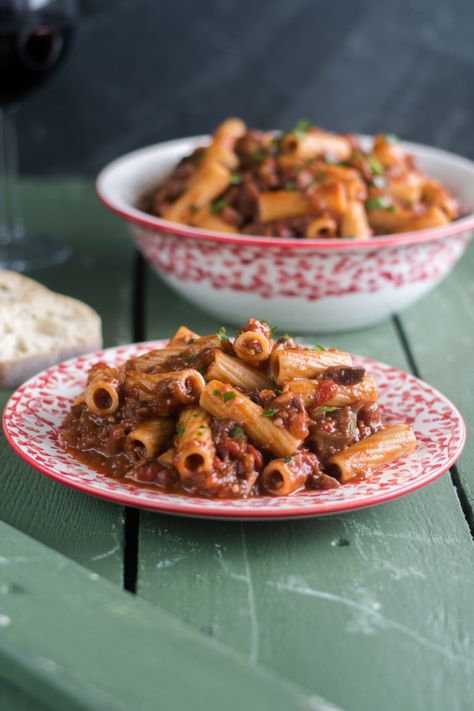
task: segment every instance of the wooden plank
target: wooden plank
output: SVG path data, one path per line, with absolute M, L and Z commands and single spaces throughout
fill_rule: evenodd
M 0 678 L 0 709 L 7 711 L 47 711 L 47 707 L 31 697 L 22 689 L 14 686 L 7 681 Z
M 471 591 L 474 578 L 471 543 L 450 478 L 446 476 L 429 487 L 390 504 L 326 519 L 269 523 L 231 523 L 188 520 L 141 513 L 138 594 L 164 607 L 205 633 L 246 654 L 251 662 L 268 666 L 350 711 L 398 711 L 403 708 L 440 710 L 467 708 L 474 692 L 472 618 L 474 611 Z M 389 322 L 363 332 L 314 337 L 314 341 L 334 345 L 408 369 L 408 365 L 393 323 Z M 149 285 L 148 302 L 167 305 L 149 314 L 149 335 L 170 334 L 176 325 L 169 322 L 177 313 L 184 316 L 184 306 L 167 307 L 173 298 L 154 278 Z M 187 325 L 196 330 L 204 320 L 186 306 Z
M 409 342 L 409 346 L 421 377 L 439 389 L 456 404 L 464 416 L 469 432 L 474 420 L 474 401 L 473 397 L 474 375 L 474 243 L 471 243 L 464 257 L 444 283 L 416 305 L 401 313 L 400 320 Z M 468 437 L 464 452 L 457 465 L 461 486 L 467 500 L 467 514 L 474 532 L 474 519 L 472 512 L 474 505 L 474 445 L 472 438 Z
M 30 181 L 25 186 L 23 195 L 29 227 L 39 232 L 43 230 L 57 235 L 74 245 L 74 257 L 62 266 L 43 270 L 32 275 L 51 288 L 82 299 L 98 310 L 103 319 L 106 345 L 131 341 L 131 285 L 132 253 L 131 246 L 118 219 L 108 214 L 98 202 L 90 182 L 71 180 L 55 181 Z M 51 481 L 23 463 L 7 445 L 2 432 L 0 439 L 0 518 L 107 577 L 118 582 L 122 581 L 123 535 L 123 508 L 90 497 Z M 0 393 L 0 409 L 4 404 L 8 396 Z
M 32 697 L 51 709 L 113 709 L 170 710 L 193 708 L 197 711 L 223 708 L 236 711 L 246 707 L 276 711 L 323 711 L 329 707 L 313 698 L 303 689 L 280 680 L 273 674 L 256 670 L 243 659 L 223 646 L 206 639 L 156 607 L 120 591 L 117 587 L 7 525 L 0 522 L 2 561 L 0 568 L 0 677 L 27 689 Z

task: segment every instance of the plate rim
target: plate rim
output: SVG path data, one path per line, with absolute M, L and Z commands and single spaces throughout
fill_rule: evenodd
M 24 382 L 11 394 L 6 403 L 2 415 L 2 427 L 8 444 L 19 457 L 38 472 L 63 485 L 102 500 L 133 508 L 199 519 L 242 520 L 267 520 L 321 517 L 343 513 L 379 505 L 406 495 L 423 487 L 445 474 L 450 469 L 460 456 L 466 443 L 467 429 L 463 416 L 455 404 L 441 392 L 419 377 L 386 363 L 352 353 L 350 354 L 368 362 L 403 373 L 420 383 L 439 399 L 448 405 L 455 415 L 460 437 L 456 449 L 447 461 L 430 473 L 399 487 L 395 490 L 382 491 L 378 494 L 368 494 L 360 498 L 344 501 L 327 502 L 319 505 L 317 512 L 310 506 L 277 508 L 263 511 L 259 509 L 224 509 L 218 507 L 219 499 L 215 499 L 215 509 L 210 506 L 183 508 L 180 502 L 183 496 L 168 494 L 169 500 L 158 503 L 146 499 L 140 500 L 134 499 L 128 492 L 93 490 L 79 478 L 66 480 L 62 475 L 51 471 L 47 466 L 36 460 L 24 451 L 8 428 L 7 419 L 11 409 L 21 395 L 23 389 L 32 383 L 38 378 L 55 371 L 58 367 L 73 363 L 79 359 L 96 356 L 100 358 L 121 348 L 142 347 L 163 347 L 170 339 L 153 339 L 155 340 L 118 345 L 70 358 L 41 371 Z M 95 473 L 107 478 L 106 475 L 81 462 L 81 464 Z M 213 499 L 204 499 L 207 503 Z

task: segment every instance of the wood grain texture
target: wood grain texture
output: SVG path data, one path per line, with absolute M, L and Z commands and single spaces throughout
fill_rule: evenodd
M 457 465 L 461 486 L 471 510 L 466 511 L 471 527 L 474 531 L 474 518 L 472 512 L 474 508 L 474 445 L 471 434 L 474 415 L 473 385 L 474 381 L 474 243 L 471 243 L 465 256 L 445 282 L 437 289 L 420 302 L 401 314 L 400 321 L 408 340 L 409 347 L 421 377 L 439 389 L 454 402 L 464 417 L 468 430 L 468 436 L 465 448 Z
M 406 498 L 371 509 L 319 520 L 243 524 L 189 520 L 142 513 L 137 594 L 171 611 L 206 634 L 246 654 L 251 663 L 266 665 L 350 711 L 377 711 L 466 709 L 474 691 L 472 618 L 474 611 L 471 590 L 474 579 L 471 539 L 449 476 Z M 381 326 L 357 333 L 314 337 L 314 341 L 329 344 L 409 369 L 394 324 L 388 321 Z M 185 306 L 154 278 L 150 279 L 147 302 L 163 306 L 148 313 L 148 336 L 169 335 L 177 324 L 169 321 L 177 315 L 194 331 L 213 325 Z
M 274 674 L 256 670 L 242 658 L 223 646 L 202 637 L 156 607 L 120 591 L 117 587 L 7 525 L 0 522 L 0 539 L 2 543 L 2 562 L 0 574 L 0 677 L 29 690 L 28 694 L 49 708 L 61 711 L 81 709 L 126 711 L 130 709 L 170 711 L 191 708 L 200 711 L 225 708 L 231 711 L 240 711 L 243 707 L 276 711 L 327 711 L 328 706 L 314 698 L 302 688 L 278 679 Z
M 106 345 L 131 341 L 131 248 L 121 223 L 100 207 L 90 182 L 70 181 L 31 182 L 25 185 L 23 196 L 28 227 L 39 232 L 43 230 L 57 235 L 74 246 L 74 256 L 60 268 L 45 269 L 32 275 L 50 288 L 84 300 L 98 310 L 103 320 Z M 0 518 L 116 582 L 122 581 L 123 543 L 123 509 L 67 488 L 46 478 L 22 462 L 8 446 L 2 432 L 0 436 Z M 8 393 L 0 393 L 0 410 L 6 401 Z

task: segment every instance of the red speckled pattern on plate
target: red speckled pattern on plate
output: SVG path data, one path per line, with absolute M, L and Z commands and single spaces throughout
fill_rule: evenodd
M 117 364 L 151 349 L 165 345 L 166 341 L 157 342 L 121 346 L 70 360 L 44 371 L 21 386 L 8 401 L 3 416 L 4 431 L 10 444 L 20 456 L 40 472 L 66 485 L 111 501 L 137 507 L 190 516 L 251 519 L 283 518 L 326 515 L 378 504 L 410 492 L 430 482 L 448 470 L 460 455 L 465 439 L 465 427 L 462 417 L 453 404 L 432 387 L 410 375 L 387 365 L 356 356 L 353 361 L 366 367 L 378 383 L 383 416 L 388 423 L 406 422 L 413 426 L 418 442 L 417 451 L 376 472 L 368 480 L 346 485 L 335 490 L 310 492 L 286 497 L 262 497 L 245 500 L 212 500 L 163 493 L 159 490 L 142 489 L 116 481 L 78 462 L 59 446 L 57 436 L 59 425 L 69 409 L 75 396 L 83 389 L 89 367 L 100 359 Z

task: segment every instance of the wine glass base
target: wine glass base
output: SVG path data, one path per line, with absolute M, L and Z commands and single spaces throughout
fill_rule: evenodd
M 17 241 L 5 246 L 0 245 L 0 268 L 9 269 L 22 272 L 45 267 L 57 265 L 68 259 L 72 252 L 71 246 L 52 236 L 40 234 L 28 234 Z

